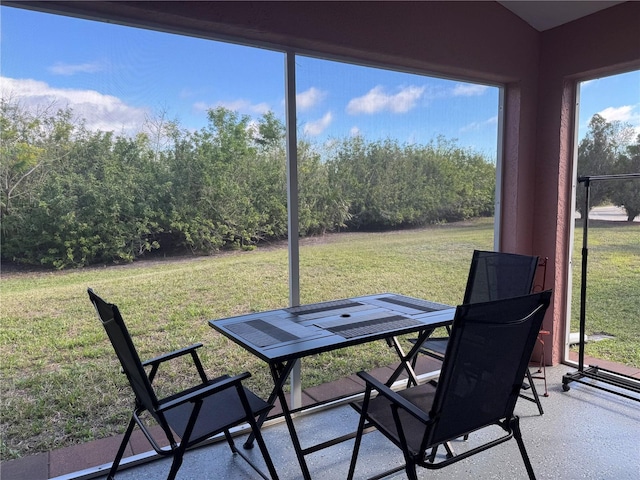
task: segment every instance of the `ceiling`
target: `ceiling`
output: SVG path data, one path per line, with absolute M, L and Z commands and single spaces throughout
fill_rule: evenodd
M 539 31 L 544 31 L 570 22 L 621 3 L 625 1 L 605 0 L 520 0 L 500 1 L 496 1 Z M 26 1 L 22 5 L 36 4 L 39 9 L 47 5 L 48 1 Z M 22 2 L 9 0 L 2 3 L 18 6 Z M 50 2 L 54 4 L 58 3 L 71 5 L 75 2 Z M 104 4 L 118 4 L 118 2 L 100 2 Z M 125 2 L 134 4 L 137 2 Z
M 538 31 L 542 31 L 547 30 L 624 2 L 622 1 L 583 1 L 579 0 L 567 1 L 524 1 L 499 1 L 499 3 L 523 19 Z

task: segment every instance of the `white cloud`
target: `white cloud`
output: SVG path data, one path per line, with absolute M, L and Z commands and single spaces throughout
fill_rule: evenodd
M 486 120 L 479 122 L 473 122 L 460 128 L 459 132 L 464 133 L 472 131 L 479 131 L 484 127 L 489 125 L 493 125 L 497 124 L 498 118 L 496 115 Z
M 452 92 L 453 96 L 479 96 L 483 94 L 487 91 L 489 87 L 484 85 L 470 84 L 458 84 L 454 87 Z
M 350 136 L 352 137 L 356 137 L 361 136 L 361 131 L 359 127 L 355 126 L 353 126 L 350 130 Z
M 312 87 L 307 90 L 296 95 L 296 105 L 298 110 L 303 111 L 308 110 L 317 105 L 327 96 L 327 92 L 318 89 L 314 87 Z
M 633 113 L 634 107 L 629 105 L 618 107 L 609 107 L 597 113 L 609 122 L 616 121 L 628 122 L 632 121 L 634 117 Z
M 48 68 L 48 70 L 51 74 L 69 76 L 79 73 L 96 73 L 106 69 L 106 63 L 95 61 L 93 62 L 89 62 L 78 64 L 67 64 L 62 62 L 58 62 Z
M 384 111 L 389 111 L 393 113 L 404 113 L 414 108 L 417 102 L 422 96 L 426 87 L 411 86 L 405 87 L 395 94 L 386 93 L 381 85 L 375 87 L 363 96 L 350 100 L 346 108 L 347 113 L 352 115 L 361 114 L 372 114 Z
M 312 136 L 316 136 L 321 134 L 331 123 L 333 119 L 333 116 L 331 112 L 328 112 L 321 118 L 315 121 L 308 122 L 304 125 L 303 130 L 305 134 Z
M 210 109 L 214 109 L 218 107 L 222 107 L 236 112 L 248 114 L 257 114 L 261 115 L 266 113 L 271 110 L 270 106 L 265 102 L 254 104 L 245 99 L 236 99 L 238 100 L 226 101 L 221 101 L 211 104 L 204 102 L 197 102 L 192 106 L 199 111 L 206 111 Z
M 626 105 L 619 107 L 609 107 L 597 113 L 599 113 L 607 122 L 619 121 L 629 125 L 633 131 L 633 136 L 635 137 L 640 134 L 640 109 L 640 105 Z
M 53 106 L 57 108 L 70 108 L 76 118 L 85 120 L 86 127 L 92 130 L 98 130 L 132 133 L 140 130 L 148 113 L 147 109 L 131 106 L 114 96 L 103 94 L 94 90 L 66 89 L 53 87 L 44 82 L 31 79 L 16 79 L 5 77 L 0 77 L 0 93 L 3 98 L 10 98 L 19 102 L 23 108 L 34 111 Z

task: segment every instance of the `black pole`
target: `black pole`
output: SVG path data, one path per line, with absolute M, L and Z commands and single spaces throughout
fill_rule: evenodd
M 583 373 L 584 365 L 584 343 L 586 327 L 586 302 L 587 280 L 588 248 L 588 238 L 590 195 L 590 185 L 591 181 L 632 179 L 640 179 L 640 173 L 632 173 L 628 174 L 603 175 L 587 176 L 582 176 L 578 178 L 578 183 L 585 183 L 585 203 L 583 215 L 583 235 L 582 258 L 581 298 L 580 299 L 580 321 L 579 356 L 578 371 Z
M 579 356 L 578 371 L 582 372 L 584 368 L 584 344 L 586 325 L 586 301 L 587 279 L 588 249 L 588 231 L 589 215 L 590 193 L 590 177 L 583 177 L 578 180 L 585 182 L 585 204 L 583 214 L 583 235 L 582 258 L 581 288 L 580 307 L 580 314 L 579 319 L 580 323 L 579 340 Z

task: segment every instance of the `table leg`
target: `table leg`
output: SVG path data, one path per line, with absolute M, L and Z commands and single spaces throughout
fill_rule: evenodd
M 288 406 L 286 396 L 284 392 L 284 386 L 296 362 L 294 361 L 287 361 L 286 363 L 270 364 L 271 375 L 274 381 L 274 387 L 267 401 L 272 406 L 277 398 L 279 399 L 283 413 L 292 441 L 297 458 L 301 468 L 302 475 L 305 480 L 310 480 L 311 478 L 296 430 L 290 410 Z M 252 432 L 244 444 L 244 448 L 248 449 L 252 448 L 255 437 Z M 261 428 L 269 412 L 264 412 L 257 420 L 258 428 Z
M 280 400 L 281 406 L 294 448 L 301 470 L 302 478 L 306 480 L 310 480 L 311 478 L 302 448 L 295 427 L 286 399 L 286 396 L 282 388 L 279 388 L 277 395 Z
M 409 377 L 407 386 L 415 385 L 419 384 L 413 367 L 415 357 L 416 357 L 423 342 L 430 336 L 434 329 L 427 329 L 419 333 L 418 338 L 413 346 L 406 355 L 398 340 L 395 336 L 388 340 L 389 345 L 393 347 L 400 359 L 400 363 L 389 378 L 386 383 L 387 386 L 391 386 L 399 377 L 403 370 L 406 371 Z
M 284 364 L 270 365 L 272 377 L 274 381 L 274 387 L 267 400 L 268 404 L 273 406 L 276 399 L 283 390 L 284 385 L 293 367 L 295 362 L 291 361 Z M 244 448 L 249 449 L 253 448 L 253 444 L 255 437 L 253 433 L 251 433 L 244 444 Z M 268 411 L 261 414 L 256 421 L 258 428 L 261 428 L 270 411 Z

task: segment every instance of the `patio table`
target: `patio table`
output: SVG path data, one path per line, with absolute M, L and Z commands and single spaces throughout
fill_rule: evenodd
M 305 305 L 208 321 L 210 326 L 268 364 L 274 383 L 274 388 L 267 401 L 272 405 L 278 397 L 304 479 L 311 479 L 305 459 L 306 455 L 353 437 L 348 435 L 303 449 L 295 429 L 292 414 L 285 397 L 284 386 L 296 361 L 304 357 L 379 340 L 386 340 L 399 356 L 400 363 L 386 382 L 390 387 L 404 371 L 408 374 L 408 383 L 417 384 L 418 380 L 411 363 L 422 343 L 436 328 L 450 324 L 455 314 L 455 307 L 393 293 L 383 293 Z M 398 341 L 397 336 L 418 332 L 418 340 L 406 354 Z M 254 440 L 251 436 L 244 445 L 250 448 Z M 260 426 L 266 418 L 266 412 L 257 420 Z

